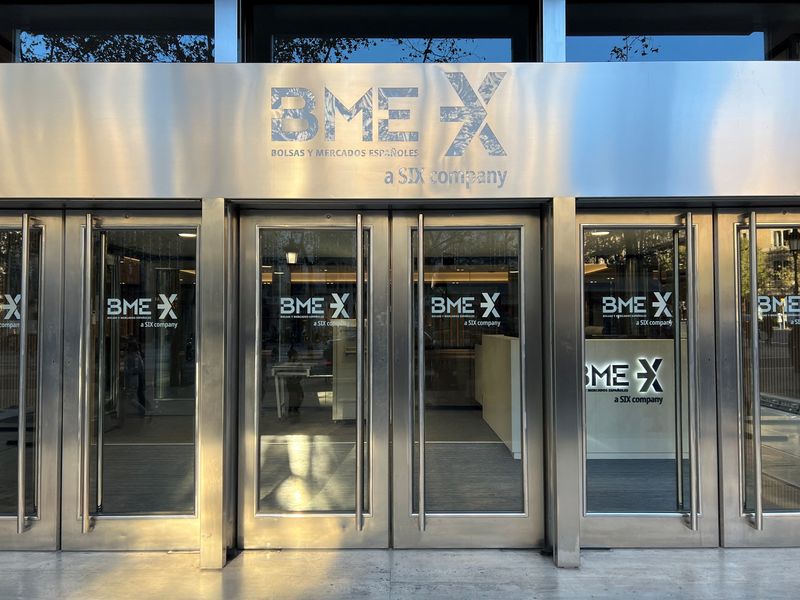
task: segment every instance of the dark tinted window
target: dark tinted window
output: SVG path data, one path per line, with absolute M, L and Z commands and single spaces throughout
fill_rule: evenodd
M 213 58 L 213 2 L 104 2 L 84 3 L 32 2 L 0 3 L 0 62 L 211 62 Z
M 507 62 L 514 60 L 530 60 L 535 54 L 530 31 L 535 30 L 535 17 L 529 3 L 486 4 L 478 3 L 449 3 L 445 0 L 435 4 L 379 4 L 361 3 L 339 4 L 330 2 L 275 4 L 253 0 L 244 2 L 245 55 L 248 62 Z
M 567 61 L 575 62 L 622 61 L 745 60 L 797 60 L 800 56 L 800 3 L 694 2 L 602 2 L 575 1 L 567 3 Z
M 512 42 L 509 38 L 369 38 L 275 36 L 272 45 L 272 62 L 315 63 L 351 62 L 356 63 L 433 62 L 510 62 L 512 58 Z

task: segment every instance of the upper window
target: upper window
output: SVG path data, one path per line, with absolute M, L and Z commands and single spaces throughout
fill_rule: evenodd
M 574 62 L 694 61 L 795 60 L 800 59 L 800 3 L 710 2 L 598 2 L 583 0 L 567 1 L 567 61 Z
M 243 12 L 245 21 L 245 54 L 248 62 L 291 62 L 314 63 L 320 62 L 385 63 L 408 62 L 506 62 L 530 60 L 533 53 L 531 30 L 535 24 L 529 2 L 494 4 L 440 0 L 435 4 L 422 3 L 394 4 L 300 2 L 280 4 L 259 0 L 245 0 Z
M 0 62 L 213 62 L 213 1 L 201 2 L 195 0 L 164 2 L 37 2 L 0 3 Z

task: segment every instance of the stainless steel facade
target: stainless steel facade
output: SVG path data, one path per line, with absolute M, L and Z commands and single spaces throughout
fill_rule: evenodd
M 0 164 L 0 196 L 14 198 L 175 198 L 392 200 L 471 198 L 792 196 L 800 193 L 800 178 L 791 152 L 769 152 L 773 148 L 791 148 L 800 134 L 800 121 L 794 104 L 800 90 L 797 63 L 733 63 L 430 65 L 138 65 L 134 64 L 6 65 L 1 67 L 0 147 L 13 159 Z M 464 123 L 463 115 L 444 120 L 443 113 L 451 108 L 469 115 L 468 145 L 447 156 Z M 423 170 L 423 180 L 404 183 L 400 168 Z M 489 132 L 500 146 L 494 154 L 480 143 Z M 493 77 L 497 80 L 482 100 L 476 91 Z M 353 109 L 349 124 L 340 109 Z M 306 126 L 305 112 L 316 124 Z
M 552 547 L 557 566 L 578 566 L 581 546 L 800 545 L 798 514 L 744 511 L 739 314 L 736 295 L 737 227 L 764 225 L 799 225 L 800 172 L 793 151 L 800 141 L 800 65 L 777 63 L 381 65 L 0 65 L 0 197 L 4 203 L 3 228 L 17 227 L 25 208 L 60 207 L 68 212 L 31 212 L 32 224 L 47 229 L 41 329 L 53 339 L 40 358 L 47 412 L 39 433 L 42 452 L 55 460 L 42 462 L 40 516 L 18 535 L 19 518 L 0 518 L 0 547 L 12 549 L 195 549 L 204 567 L 224 566 L 226 547 L 353 546 L 471 546 L 477 537 L 494 546 L 543 544 Z M 541 289 L 525 287 L 527 498 L 525 517 L 433 515 L 406 510 L 412 494 L 412 412 L 390 413 L 414 386 L 411 364 L 411 229 L 421 222 L 442 226 L 527 226 L 527 282 L 542 281 Z M 87 222 L 109 227 L 162 226 L 167 223 L 199 227 L 198 318 L 197 475 L 194 516 L 89 519 L 85 377 L 86 312 L 83 232 Z M 367 339 L 373 371 L 367 387 L 372 426 L 367 435 L 374 448 L 365 482 L 371 508 L 362 515 L 282 516 L 259 513 L 256 488 L 257 410 L 252 410 L 259 365 L 257 234 L 262 227 L 356 228 L 373 235 Z M 696 450 L 691 450 L 692 509 L 686 513 L 589 515 L 585 507 L 581 240 L 584 226 L 686 228 L 692 232 L 696 307 Z M 216 2 L 217 63 L 239 61 L 237 2 Z M 564 61 L 564 2 L 544 0 L 542 52 L 545 64 Z M 161 202 L 188 207 L 168 216 L 153 213 Z M 484 218 L 460 211 L 469 206 L 495 210 Z M 105 211 L 85 220 L 89 205 Z

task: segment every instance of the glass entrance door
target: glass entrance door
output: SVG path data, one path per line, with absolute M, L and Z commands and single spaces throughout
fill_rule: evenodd
M 387 547 L 389 542 L 388 416 L 389 388 L 388 220 L 385 213 L 304 214 L 297 212 L 243 214 L 240 221 L 241 259 L 240 351 L 244 372 L 241 411 L 239 542 L 242 548 Z
M 714 353 L 712 233 L 711 216 L 707 213 L 662 213 L 641 215 L 609 213 L 580 215 L 578 221 L 582 252 L 582 320 L 584 375 L 583 414 L 583 510 L 580 533 L 582 547 L 714 546 L 718 544 Z
M 543 544 L 542 409 L 539 225 L 535 216 L 491 214 L 432 213 L 392 215 L 393 391 L 393 538 L 395 547 L 534 547 Z
M 108 213 L 66 215 L 66 267 L 63 456 L 62 545 L 63 549 L 198 549 L 199 529 L 196 506 L 197 472 L 197 281 L 198 273 L 197 250 L 199 218 L 183 214 L 177 217 Z
M 53 550 L 58 548 L 60 394 L 62 269 L 63 227 L 60 213 L 2 213 L 0 220 L 0 549 L 29 550 Z
M 727 546 L 796 546 L 800 537 L 800 295 L 798 279 L 798 260 L 800 253 L 800 213 L 782 210 L 747 212 L 739 211 L 720 212 L 718 216 L 719 296 L 720 331 L 721 439 L 723 495 L 723 543 Z

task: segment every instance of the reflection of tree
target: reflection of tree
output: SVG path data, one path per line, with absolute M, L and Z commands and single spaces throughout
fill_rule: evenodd
M 54 34 L 22 32 L 19 37 L 19 62 L 210 62 L 213 58 L 213 38 L 209 35 L 199 34 L 195 35 L 170 33 L 156 34 L 108 34 L 102 35 Z
M 640 268 L 645 269 L 650 273 L 657 272 L 661 281 L 665 282 L 672 277 L 673 269 L 674 249 L 673 230 L 655 229 L 625 230 L 613 230 L 604 235 L 593 235 L 589 231 L 584 239 L 584 262 L 590 264 L 605 264 L 612 268 L 622 269 L 632 257 L 638 257 Z M 681 264 L 685 265 L 685 236 L 681 233 Z
M 401 53 L 400 62 L 462 62 L 467 58 L 476 56 L 467 46 L 475 40 L 460 38 L 377 38 L 355 37 L 276 37 L 273 42 L 273 62 L 282 63 L 339 63 L 349 61 L 356 52 L 374 47 L 381 43 L 390 42 L 396 43 Z
M 20 32 L 18 53 L 20 62 L 209 62 L 213 59 L 213 36 L 206 34 L 159 33 L 155 34 L 61 34 Z M 473 52 L 474 39 L 456 38 L 377 38 L 355 37 L 276 37 L 273 42 L 273 63 L 340 63 L 349 61 L 358 52 L 386 43 L 396 45 L 400 52 L 400 62 L 462 62 L 469 58 L 482 59 Z
M 788 293 L 792 290 L 794 283 L 793 272 L 791 268 L 786 268 L 791 258 L 789 250 L 786 246 L 774 246 L 767 248 L 758 247 L 757 262 L 757 270 L 758 292 L 763 295 L 783 295 Z M 743 231 L 741 235 L 739 248 L 740 256 L 741 280 L 741 293 L 744 298 L 749 298 L 750 288 L 750 244 L 749 235 Z
M 428 229 L 426 226 L 424 234 L 424 248 L 427 264 L 450 266 L 457 265 L 465 267 L 475 267 L 483 271 L 496 265 L 504 270 L 518 268 L 520 232 L 515 229 Z M 416 255 L 416 244 L 413 251 Z
M 659 53 L 659 48 L 654 45 L 653 38 L 649 36 L 638 35 L 634 36 L 623 36 L 621 46 L 615 46 L 611 49 L 609 61 L 626 62 L 631 58 L 637 56 L 642 57 Z

